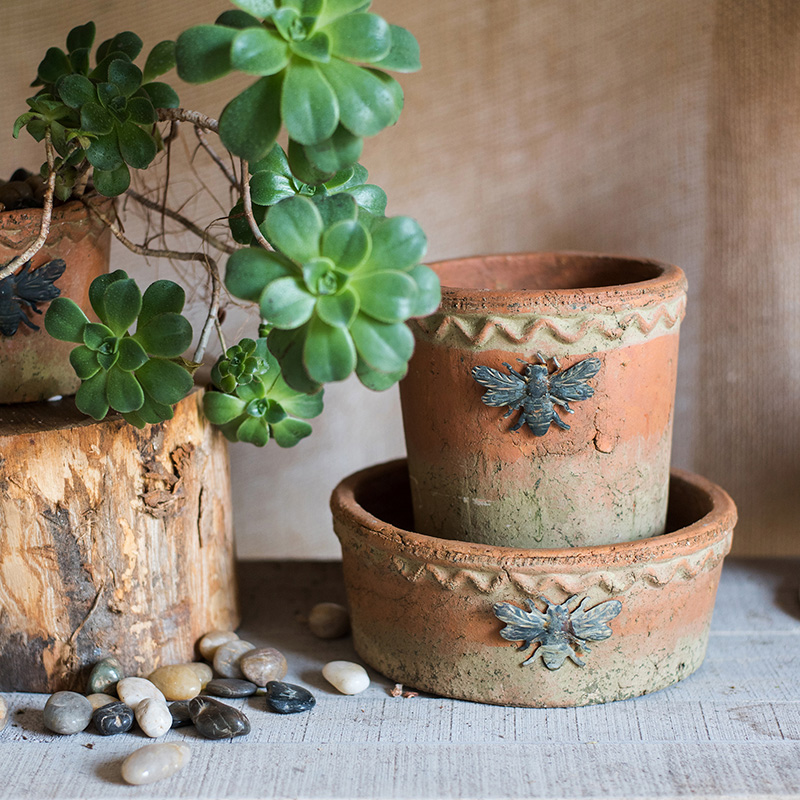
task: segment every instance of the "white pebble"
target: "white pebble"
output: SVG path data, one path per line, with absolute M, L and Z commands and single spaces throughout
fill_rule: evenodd
M 93 710 L 95 710 L 111 703 L 118 702 L 118 698 L 105 693 L 95 693 L 87 695 L 87 699 L 91 703 Z
M 214 655 L 213 664 L 214 670 L 220 675 L 227 678 L 233 678 L 242 679 L 243 675 L 239 666 L 239 661 L 244 654 L 256 648 L 253 644 L 243 640 L 236 639 L 223 644 L 217 649 Z
M 370 679 L 365 669 L 358 664 L 346 661 L 333 661 L 326 664 L 323 668 L 322 673 L 325 679 L 343 694 L 352 695 L 362 692 L 370 686 Z
M 0 731 L 2 731 L 6 726 L 8 722 L 8 707 L 6 701 L 0 696 Z
M 146 697 L 139 702 L 135 710 L 136 721 L 143 732 L 151 738 L 158 738 L 171 729 L 173 718 L 166 703 L 150 697 Z
M 239 638 L 235 632 L 231 631 L 222 631 L 216 630 L 208 633 L 200 639 L 198 646 L 201 656 L 210 662 L 213 661 L 214 655 L 219 646 L 228 642 Z
M 118 698 L 135 711 L 139 703 L 146 698 L 155 698 L 163 703 L 167 702 L 162 692 L 150 681 L 144 678 L 136 677 L 127 677 L 118 682 L 117 687 Z
M 135 785 L 149 784 L 170 777 L 181 769 L 188 763 L 191 753 L 190 749 L 187 745 L 176 743 L 158 743 L 145 746 L 135 751 L 125 759 L 122 765 L 122 777 L 127 783 Z
M 348 611 L 345 607 L 339 604 L 330 602 L 323 602 L 314 606 L 309 613 L 308 622 L 309 628 L 313 635 L 322 639 L 332 639 L 344 637 L 350 631 L 350 623 Z

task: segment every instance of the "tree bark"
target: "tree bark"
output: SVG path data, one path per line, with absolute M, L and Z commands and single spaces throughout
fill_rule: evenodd
M 195 641 L 210 629 L 233 629 L 238 623 L 228 457 L 225 440 L 202 416 L 200 390 L 178 403 L 173 420 L 138 430 L 114 415 L 98 423 L 79 414 L 71 397 L 55 403 L 34 403 L 0 407 L 0 689 L 34 691 L 83 690 L 89 667 L 103 656 L 116 655 L 129 675 L 147 674 L 159 665 L 193 661 Z

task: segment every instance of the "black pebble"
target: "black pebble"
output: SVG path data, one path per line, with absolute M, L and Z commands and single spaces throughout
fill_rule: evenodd
M 180 700 L 174 702 L 169 705 L 169 710 L 172 716 L 173 720 L 171 727 L 173 728 L 191 725 L 192 721 L 188 706 L 189 700 Z
M 202 695 L 189 700 L 189 711 L 193 722 L 198 732 L 207 739 L 222 739 L 249 734 L 251 728 L 248 718 L 239 710 L 206 696 Z
M 267 685 L 266 703 L 268 708 L 278 713 L 286 714 L 297 713 L 309 710 L 315 706 L 316 701 L 314 696 L 306 689 L 297 685 L 276 681 L 269 681 Z
M 204 694 L 220 697 L 231 698 L 237 698 L 250 696 L 256 693 L 257 689 L 256 684 L 246 680 L 227 678 L 220 678 L 209 681 L 204 690 Z
M 94 711 L 92 719 L 97 730 L 101 735 L 108 736 L 126 732 L 131 729 L 134 721 L 134 710 L 120 700 L 101 707 Z

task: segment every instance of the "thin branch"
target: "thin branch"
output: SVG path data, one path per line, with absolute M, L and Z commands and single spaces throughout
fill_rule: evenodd
M 159 121 L 169 121 L 188 122 L 204 130 L 208 130 L 217 133 L 219 128 L 217 120 L 195 111 L 179 108 L 159 108 L 157 110 Z
M 238 190 L 239 186 L 239 182 L 231 169 L 222 159 L 209 143 L 203 131 L 200 127 L 195 126 L 194 130 L 200 144 L 203 147 L 210 157 L 218 166 L 232 186 Z
M 216 249 L 229 255 L 233 253 L 238 249 L 229 245 L 208 232 L 202 229 L 181 214 L 146 197 L 132 189 L 128 189 L 126 193 L 131 198 L 150 210 L 156 211 L 165 215 L 178 222 L 184 227 L 205 241 Z
M 52 217 L 55 186 L 56 174 L 54 166 L 55 157 L 49 129 L 45 131 L 46 156 L 48 167 L 48 174 L 44 198 L 40 231 L 35 241 L 22 253 L 18 255 L 7 265 L 0 270 L 0 281 L 12 275 L 35 255 L 44 245 L 49 234 Z
M 249 167 L 246 161 L 242 158 L 241 162 L 242 176 L 242 196 L 245 215 L 251 230 L 254 236 L 261 246 L 270 251 L 273 249 L 260 230 L 253 215 L 252 201 L 250 189 Z
M 208 271 L 212 286 L 212 297 L 208 313 L 193 360 L 198 362 L 202 360 L 211 330 L 214 328 L 219 306 L 220 296 L 220 287 L 219 272 L 216 260 L 206 253 L 151 249 L 130 241 L 124 234 L 117 223 L 92 206 L 87 206 L 111 231 L 114 236 L 126 247 L 136 254 L 148 257 L 166 258 L 181 261 L 196 261 L 202 263 Z

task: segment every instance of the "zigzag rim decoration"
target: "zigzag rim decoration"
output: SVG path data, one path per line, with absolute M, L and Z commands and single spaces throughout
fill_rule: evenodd
M 657 589 L 676 580 L 691 581 L 701 573 L 713 570 L 721 563 L 728 550 L 728 539 L 724 539 L 702 553 L 702 558 L 684 557 L 637 570 L 633 564 L 616 572 L 605 570 L 576 575 L 541 574 L 526 576 L 515 574 L 513 569 L 492 572 L 439 565 L 419 562 L 396 555 L 392 559 L 393 567 L 407 580 L 413 583 L 423 579 L 432 579 L 444 588 L 453 592 L 468 582 L 480 593 L 491 594 L 510 584 L 524 594 L 540 594 L 554 587 L 569 595 L 580 593 L 593 586 L 599 586 L 608 593 L 625 592 L 640 580 Z
M 639 312 L 631 313 L 620 319 L 614 319 L 614 325 L 607 325 L 601 317 L 594 317 L 584 322 L 576 332 L 570 332 L 564 329 L 561 322 L 541 317 L 526 325 L 520 333 L 513 330 L 513 322 L 503 318 L 476 318 L 483 323 L 475 333 L 462 317 L 447 315 L 434 315 L 423 320 L 419 319 L 414 322 L 423 333 L 436 339 L 444 339 L 452 328 L 456 330 L 469 342 L 475 345 L 484 345 L 495 333 L 515 344 L 528 344 L 540 331 L 545 330 L 556 340 L 564 344 L 574 344 L 595 330 L 609 341 L 619 340 L 633 324 L 643 336 L 649 336 L 661 321 L 666 329 L 671 329 L 685 317 L 686 302 L 684 297 L 678 301 L 676 312 L 670 315 L 666 305 L 659 306 L 651 320 Z

